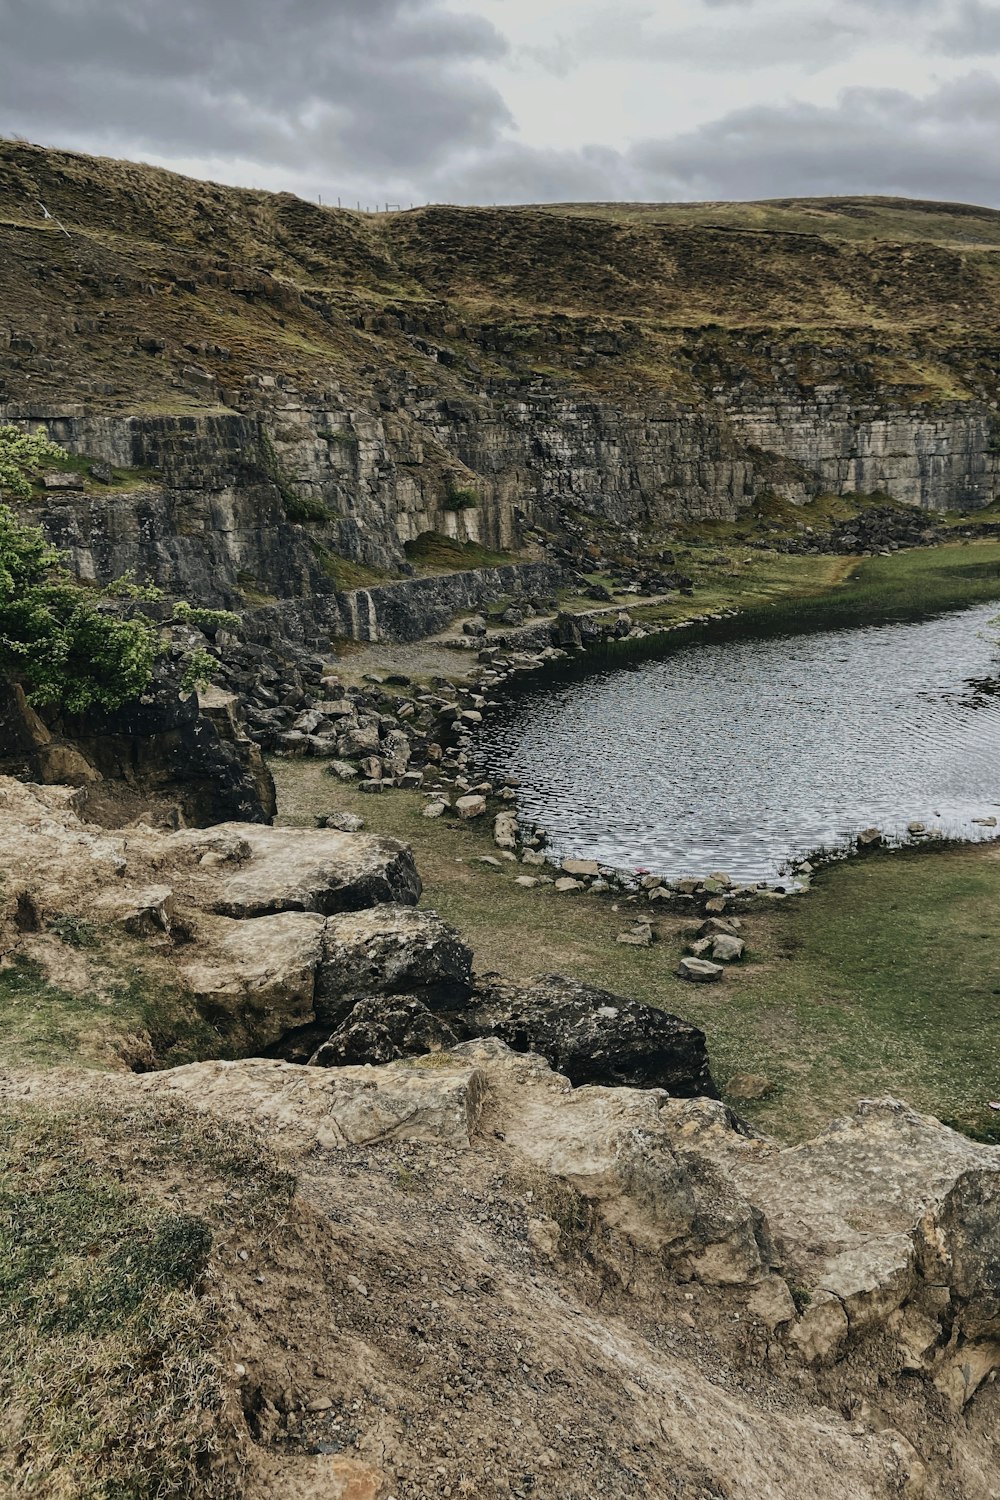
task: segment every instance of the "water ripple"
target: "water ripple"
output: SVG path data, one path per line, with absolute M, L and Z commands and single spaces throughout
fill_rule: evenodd
M 971 839 L 988 833 L 972 819 L 1000 814 L 1000 698 L 990 684 L 1000 669 L 990 622 L 997 610 L 993 604 L 917 624 L 899 624 L 776 639 L 717 642 L 689 646 L 659 660 L 531 689 L 486 723 L 478 749 L 488 768 L 520 779 L 521 815 L 544 824 L 558 853 L 588 853 L 616 866 L 645 867 L 673 876 L 722 868 L 740 880 L 773 879 L 788 862 L 820 846 L 839 846 L 870 824 L 901 836 L 910 820 Z

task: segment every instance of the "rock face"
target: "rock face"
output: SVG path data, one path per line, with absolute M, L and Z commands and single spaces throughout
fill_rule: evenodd
M 270 197 L 251 207 L 238 193 L 6 141 L 0 150 L 3 255 L 12 268 L 7 337 L 0 351 L 0 420 L 34 421 L 92 465 L 87 488 L 43 488 L 30 507 L 82 579 L 105 582 L 128 570 L 198 604 L 243 607 L 254 639 L 413 638 L 501 596 L 551 590 L 558 579 L 549 562 L 458 564 L 448 576 L 409 578 L 405 547 L 427 534 L 509 551 L 532 522 L 558 533 L 569 510 L 627 529 L 736 514 L 766 491 L 797 502 L 819 494 L 884 494 L 916 509 L 980 508 L 996 498 L 1000 469 L 991 404 L 997 353 L 982 330 L 993 316 L 992 225 L 953 213 L 951 244 L 928 240 L 927 213 L 916 205 L 901 236 L 879 239 L 877 209 L 863 208 L 874 238 L 863 242 L 817 223 L 815 234 L 762 230 L 753 215 L 738 227 L 554 215 L 551 211 L 425 209 L 417 219 L 319 216 Z M 27 273 L 16 216 L 24 202 L 40 199 L 79 233 L 71 269 L 44 239 L 37 247 L 43 274 Z M 135 331 L 154 283 L 172 299 L 162 329 Z M 169 225 L 214 218 L 212 242 L 181 248 Z M 338 558 L 375 570 L 370 587 L 340 587 Z M 92 297 L 107 314 L 81 335 L 79 307 Z M 387 302 L 386 279 L 412 292 Z
M 410 851 L 395 841 L 370 835 L 228 824 L 164 834 L 141 823 L 112 833 L 85 820 L 88 788 L 41 787 L 0 776 L 0 864 L 6 876 L 0 894 L 0 958 L 32 960 L 31 942 L 54 941 L 67 922 L 71 931 L 115 927 L 134 943 L 135 958 L 154 962 L 149 984 L 172 984 L 188 996 L 222 1051 L 251 1051 L 273 1046 L 288 1033 L 314 1022 L 318 981 L 330 995 L 329 953 L 344 957 L 345 944 L 326 940 L 327 924 L 351 920 L 331 915 L 377 901 L 416 902 L 421 887 Z M 369 923 L 369 933 L 381 936 L 382 976 L 395 972 L 441 998 L 461 992 L 469 964 L 469 952 L 433 918 L 401 904 L 378 907 L 395 921 Z M 63 946 L 63 963 L 49 953 L 59 984 L 82 962 Z M 87 994 L 97 978 L 83 965 L 78 981 Z M 400 960 L 402 932 L 409 933 L 408 966 Z M 370 991 L 377 988 L 371 966 L 362 975 Z
M 791 1149 L 754 1134 L 717 1100 L 671 1098 L 661 1090 L 572 1085 L 536 1055 L 520 1055 L 490 1037 L 387 1067 L 298 1068 L 277 1062 L 207 1063 L 113 1083 L 135 1096 L 167 1100 L 263 1129 L 297 1167 L 302 1213 L 337 1228 L 341 1253 L 309 1251 L 304 1262 L 353 1276 L 330 1296 L 337 1329 L 349 1326 L 353 1359 L 333 1360 L 336 1402 L 354 1405 L 358 1460 L 392 1464 L 394 1493 L 417 1497 L 467 1477 L 481 1495 L 498 1496 L 526 1472 L 544 1475 L 537 1492 L 554 1497 L 727 1494 L 741 1500 L 829 1495 L 841 1500 L 990 1500 L 996 1484 L 998 1400 L 989 1376 L 1000 1364 L 997 1245 L 1000 1241 L 1000 1150 L 977 1146 L 893 1100 L 870 1101 L 812 1142 Z M 249 1267 L 268 1287 L 258 1326 L 281 1331 L 281 1377 L 314 1392 L 317 1330 L 329 1322 L 324 1277 L 304 1300 L 297 1263 L 284 1243 Z M 419 1325 L 421 1391 L 461 1388 L 465 1442 L 456 1447 L 445 1425 L 384 1424 L 389 1389 L 400 1399 L 398 1329 Z M 260 1399 L 270 1390 L 267 1356 L 256 1339 Z M 39 1098 L 49 1084 L 13 1080 L 16 1097 Z M 502 1350 L 508 1337 L 522 1377 L 512 1383 Z M 284 1303 L 282 1261 L 295 1267 Z
M 337 1026 L 349 1014 L 356 999 L 378 995 L 409 995 L 436 1009 L 450 1011 L 466 1002 L 472 987 L 472 953 L 457 932 L 433 913 L 401 905 L 384 904 L 329 920 L 325 930 L 323 960 L 317 983 L 316 1004 L 318 1021 Z
M 703 1032 L 667 1012 L 557 975 L 549 975 L 523 986 L 491 976 L 478 986 L 470 1006 L 457 1017 L 454 1023 L 465 1037 L 497 1037 L 518 1052 L 537 1052 L 575 1084 L 627 1084 L 643 1088 L 662 1088 L 675 1095 L 714 1094 Z
M 248 738 L 233 699 L 221 704 L 213 693 L 180 697 L 175 679 L 160 671 L 143 699 L 114 713 L 93 712 L 63 721 L 50 715 L 46 722 L 28 706 L 21 691 L 0 680 L 0 764 L 48 784 L 94 785 L 104 780 L 119 783 L 136 794 L 174 799 L 187 821 L 202 824 L 232 819 L 269 823 L 276 811 L 274 784 L 256 745 Z

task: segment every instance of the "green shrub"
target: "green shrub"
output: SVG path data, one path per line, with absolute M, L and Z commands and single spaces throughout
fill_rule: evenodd
M 0 494 L 6 493 L 17 499 L 27 499 L 31 493 L 30 475 L 49 462 L 53 462 L 66 458 L 65 450 L 52 442 L 42 433 L 28 433 L 13 425 L 2 425 L 0 429 Z
M 478 504 L 478 496 L 474 491 L 468 488 L 450 487 L 446 495 L 443 504 L 445 509 L 454 512 L 477 508 Z
M 140 695 L 151 681 L 154 660 L 160 650 L 157 625 L 142 616 L 126 619 L 109 610 L 107 593 L 84 590 L 61 567 L 61 554 L 47 542 L 40 528 L 23 525 L 8 506 L 0 505 L 0 669 L 23 684 L 34 703 L 61 703 L 69 712 L 82 712 L 96 705 L 111 710 Z

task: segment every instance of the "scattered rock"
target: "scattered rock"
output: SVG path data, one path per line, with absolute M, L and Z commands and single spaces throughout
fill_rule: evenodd
M 362 831 L 365 827 L 365 820 L 358 815 L 350 812 L 336 812 L 318 816 L 317 821 L 319 826 L 346 833 L 354 833 Z
M 682 957 L 676 971 L 677 977 L 693 982 L 702 983 L 716 982 L 722 979 L 725 971 L 722 966 L 697 957 Z
M 771 1092 L 773 1087 L 770 1079 L 765 1075 L 740 1072 L 732 1075 L 723 1091 L 727 1097 L 740 1102 L 749 1102 L 761 1100 Z
M 745 945 L 742 939 L 733 935 L 722 933 L 715 936 L 711 941 L 711 952 L 713 960 L 720 963 L 733 963 L 743 958 L 745 950 Z
M 618 934 L 616 941 L 620 944 L 641 947 L 651 947 L 654 938 L 652 926 L 648 923 L 637 923 L 636 925 Z
M 456 800 L 455 807 L 460 818 L 464 820 L 470 820 L 478 818 L 485 814 L 487 807 L 485 796 L 472 794 L 461 797 Z

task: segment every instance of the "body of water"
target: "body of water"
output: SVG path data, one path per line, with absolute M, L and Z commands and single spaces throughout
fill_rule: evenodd
M 994 603 L 915 624 L 895 624 L 778 638 L 730 640 L 689 645 L 657 660 L 539 683 L 494 713 L 477 741 L 478 759 L 490 771 L 519 779 L 519 814 L 546 827 L 555 853 L 589 855 L 616 867 L 643 868 L 672 877 L 721 870 L 742 881 L 774 880 L 791 862 L 818 848 L 845 846 L 854 834 L 872 825 L 901 838 L 912 820 L 942 833 L 970 838 L 995 835 L 973 819 L 1000 815 L 1000 699 L 990 679 L 1000 674 Z

